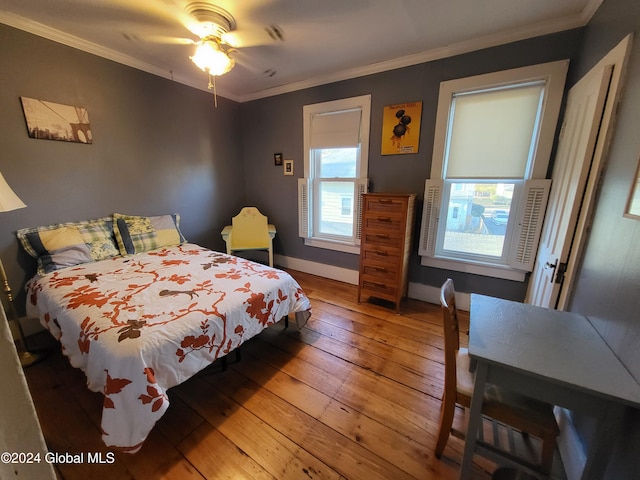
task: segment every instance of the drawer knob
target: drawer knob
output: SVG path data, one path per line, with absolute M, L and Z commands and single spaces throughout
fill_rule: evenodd
M 377 238 L 388 239 L 391 237 L 387 234 L 377 234 L 375 235 Z
M 387 223 L 392 221 L 390 217 L 378 217 L 378 221 L 383 222 L 387 222 Z

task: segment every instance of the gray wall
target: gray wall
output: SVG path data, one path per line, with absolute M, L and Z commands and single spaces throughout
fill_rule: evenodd
M 0 171 L 28 208 L 0 214 L 0 253 L 15 291 L 19 290 L 26 277 L 33 273 L 34 263 L 18 246 L 14 232 L 20 228 L 94 218 L 117 212 L 131 214 L 152 215 L 178 212 L 181 216 L 181 229 L 188 240 L 221 250 L 224 246 L 219 232 L 244 203 L 244 176 L 240 138 L 240 112 L 238 103 L 219 98 L 218 109 L 214 108 L 212 95 L 5 26 L 0 24 Z M 29 139 L 20 102 L 22 96 L 87 108 L 93 133 L 93 145 Z
M 212 95 L 0 25 L 0 69 L 1 145 L 0 170 L 28 208 L 0 215 L 0 252 L 13 286 L 21 285 L 33 270 L 33 263 L 16 244 L 15 233 L 18 228 L 104 216 L 116 211 L 135 214 L 181 213 L 183 231 L 189 240 L 217 249 L 224 249 L 218 231 L 243 204 L 255 204 L 278 228 L 275 244 L 276 254 L 358 270 L 358 256 L 304 246 L 297 234 L 297 179 L 303 172 L 302 113 L 303 105 L 364 94 L 373 94 L 369 169 L 372 191 L 413 192 L 422 197 L 424 181 L 429 175 L 439 83 L 444 80 L 572 57 L 580 44 L 579 29 L 383 73 L 240 104 L 221 98 L 216 109 L 212 108 Z M 29 139 L 19 101 L 20 95 L 84 107 L 88 109 L 94 137 L 92 145 Z M 424 101 L 419 154 L 384 156 L 380 155 L 383 106 L 415 100 Z M 450 275 L 460 291 L 485 293 L 522 300 L 527 284 L 423 267 L 414 247 L 410 270 L 411 281 L 438 286 Z M 294 176 L 286 176 L 272 164 L 275 151 L 295 161 Z M 416 214 L 416 240 L 421 211 Z
M 305 246 L 302 239 L 298 237 L 297 204 L 297 178 L 303 177 L 302 109 L 304 105 L 367 94 L 372 95 L 369 173 L 372 191 L 415 193 L 422 199 L 425 179 L 429 178 L 433 145 L 434 126 L 440 82 L 452 79 L 574 57 L 580 42 L 580 30 L 573 30 L 396 70 L 245 103 L 241 105 L 243 124 L 244 161 L 251 174 L 246 177 L 247 202 L 261 205 L 271 221 L 277 225 L 276 250 L 283 255 L 357 270 L 359 258 L 354 255 Z M 523 300 L 526 292 L 526 283 L 502 280 L 420 266 L 417 250 L 417 242 L 421 213 L 421 201 L 416 217 L 415 239 L 410 268 L 410 281 L 439 287 L 447 277 L 452 277 L 459 291 L 490 294 L 516 300 Z M 423 101 L 423 110 L 418 154 L 381 156 L 382 116 L 384 106 L 412 101 Z M 295 160 L 294 176 L 283 179 L 282 169 L 273 166 L 273 152 L 284 152 L 284 158 Z
M 637 381 L 640 379 L 640 221 L 622 217 L 640 153 L 640 23 L 640 3 L 636 0 L 606 0 L 585 30 L 584 45 L 576 63 L 575 79 L 587 72 L 595 63 L 629 33 L 634 33 L 634 40 L 621 101 L 592 227 L 570 305 L 570 310 L 586 314 Z M 613 479 L 637 478 L 637 473 L 640 469 L 640 411 L 630 412 L 625 431 L 620 437 L 606 478 Z M 592 422 L 585 418 L 574 418 L 586 441 L 592 429 Z
M 221 99 L 216 110 L 208 94 L 0 25 L 0 170 L 28 208 L 0 214 L 0 254 L 16 291 L 35 266 L 18 248 L 14 233 L 18 228 L 104 216 L 116 212 L 136 214 L 181 213 L 183 231 L 189 240 L 222 250 L 221 229 L 243 204 L 256 204 L 277 226 L 276 251 L 282 255 L 356 269 L 358 256 L 306 247 L 297 235 L 297 178 L 302 175 L 302 105 L 365 94 L 373 94 L 369 173 L 374 191 L 414 192 L 422 196 L 424 180 L 429 177 L 438 86 L 444 80 L 571 57 L 570 78 L 577 79 L 630 31 L 640 36 L 640 3 L 635 0 L 605 0 L 588 27 L 401 69 L 241 104 Z M 640 222 L 621 217 L 640 150 L 640 49 L 634 48 L 592 230 L 570 309 L 587 314 L 636 378 L 640 379 L 639 321 L 640 301 Z M 20 95 L 88 108 L 95 142 L 89 145 L 29 139 L 19 100 Z M 414 155 L 380 156 L 381 110 L 386 105 L 419 100 L 424 101 L 419 153 Z M 526 284 L 423 267 L 414 252 L 411 265 L 411 281 L 437 286 L 450 274 L 461 291 L 485 293 L 522 300 Z M 621 437 L 608 478 L 626 478 L 639 468 L 640 422 L 637 412 L 630 415 L 627 432 Z M 295 159 L 295 176 L 285 177 L 273 164 L 273 152 L 283 152 L 285 159 Z M 577 418 L 580 431 L 589 433 L 590 421 Z

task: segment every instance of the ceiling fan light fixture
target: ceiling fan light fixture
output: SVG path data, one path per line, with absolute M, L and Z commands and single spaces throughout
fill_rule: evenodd
M 210 75 L 219 76 L 228 73 L 235 65 L 235 61 L 223 50 L 215 39 L 203 39 L 197 46 L 194 55 L 189 58 L 202 70 L 207 71 Z
M 222 39 L 224 35 L 236 29 L 236 24 L 234 19 L 228 11 L 207 2 L 192 2 L 185 7 L 186 11 L 194 21 L 189 24 L 188 28 L 202 39 L 197 44 L 195 53 L 190 58 L 198 68 L 208 73 L 209 79 L 208 89 L 214 92 L 214 103 L 217 108 L 217 98 L 215 77 L 228 73 L 235 65 L 235 60 L 229 56 L 229 52 L 235 50 Z

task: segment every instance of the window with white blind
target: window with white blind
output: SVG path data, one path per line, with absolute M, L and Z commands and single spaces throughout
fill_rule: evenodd
M 360 195 L 367 190 L 367 175 L 370 111 L 370 95 L 305 106 L 303 110 L 304 121 L 304 178 L 299 179 L 299 230 L 307 245 L 359 254 L 360 226 Z
M 563 93 L 568 62 L 561 61 L 450 81 L 441 83 L 437 115 L 431 176 L 426 182 L 419 251 L 424 265 L 522 281 L 533 266 L 551 182 L 545 179 Z

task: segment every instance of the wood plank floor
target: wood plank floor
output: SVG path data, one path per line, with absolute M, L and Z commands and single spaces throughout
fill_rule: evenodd
M 291 271 L 312 301 L 313 315 L 302 331 L 291 325 L 286 331 L 281 324 L 269 328 L 243 346 L 241 362 L 231 360 L 226 372 L 216 364 L 169 392 L 171 407 L 155 427 L 138 454 L 115 454 L 115 462 L 108 464 L 57 464 L 56 469 L 60 479 L 255 479 L 456 479 L 463 445 L 461 440 L 451 437 L 441 461 L 433 456 L 443 384 L 443 340 L 439 307 L 415 300 L 405 300 L 400 316 L 384 306 L 368 303 L 356 304 L 356 288 L 350 285 Z M 25 370 L 49 451 L 61 453 L 102 452 L 105 459 L 109 450 L 100 439 L 101 394 L 87 390 L 83 373 L 71 367 L 54 343 L 54 352 L 43 362 Z M 488 479 L 495 465 L 476 456 L 474 478 Z M 460 428 L 462 414 L 455 417 Z

